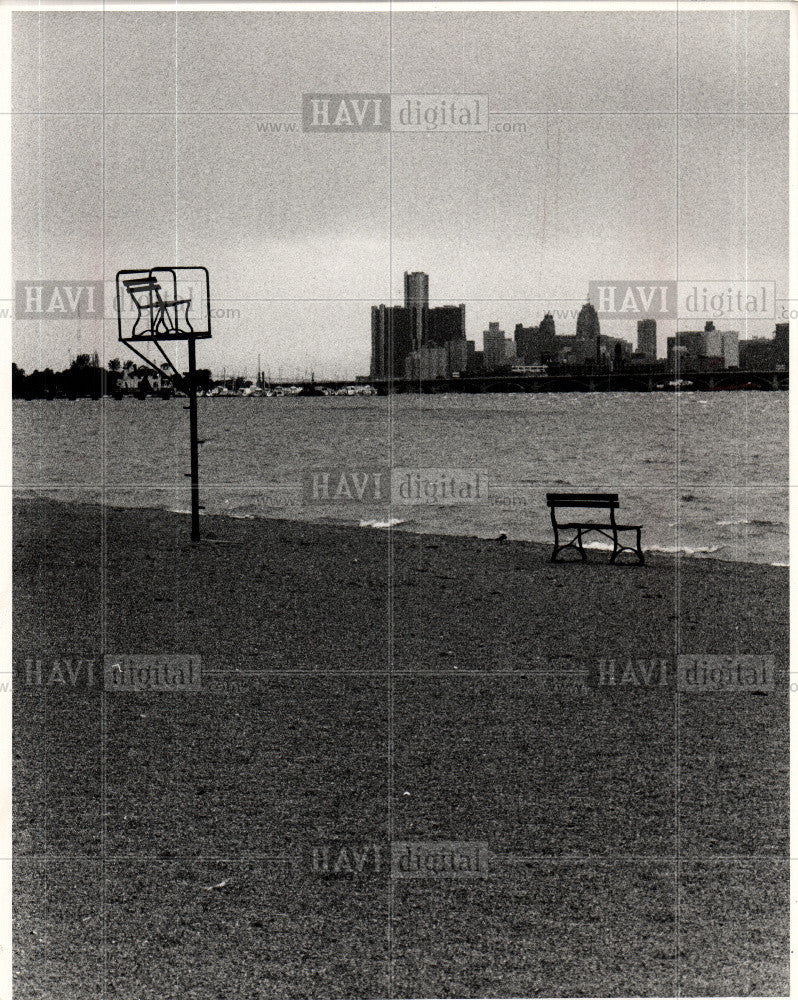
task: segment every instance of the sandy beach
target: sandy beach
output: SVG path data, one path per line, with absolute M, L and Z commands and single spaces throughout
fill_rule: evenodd
M 771 566 L 652 557 L 647 566 L 609 566 L 598 551 L 587 565 L 550 565 L 547 546 L 265 520 L 203 517 L 204 542 L 191 545 L 185 516 L 33 499 L 16 503 L 14 633 L 17 972 L 19 997 L 218 997 L 512 997 L 542 995 L 778 995 L 787 992 L 788 570 Z M 775 657 L 775 691 L 677 693 L 671 673 L 678 654 Z M 102 656 L 184 654 L 201 658 L 203 684 L 198 692 L 103 692 Z M 390 871 L 391 844 L 401 841 L 481 843 L 493 858 L 483 878 L 401 878 Z M 597 665 L 612 658 L 621 672 L 631 658 L 635 683 L 594 687 Z M 651 661 L 666 662 L 667 684 L 647 683 Z

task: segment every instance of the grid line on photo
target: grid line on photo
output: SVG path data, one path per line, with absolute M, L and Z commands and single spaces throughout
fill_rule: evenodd
M 108 964 L 108 909 L 107 888 L 108 798 L 107 775 L 108 711 L 107 695 L 104 689 L 100 696 L 101 728 L 101 819 L 101 886 L 100 895 L 102 910 L 101 935 L 101 956 L 102 998 L 106 997 L 109 983 Z M 102 447 L 101 468 L 103 495 L 100 548 L 101 552 L 100 620 L 101 634 L 100 650 L 104 657 L 108 646 L 107 633 L 108 575 L 107 570 L 108 548 L 107 511 L 105 499 L 108 451 L 107 446 L 106 400 L 104 396 L 101 405 L 101 431 Z M 106 230 L 106 38 L 105 3 L 103 3 L 102 16 L 102 118 L 101 126 L 102 244 L 101 271 L 104 277 L 107 267 Z M 105 359 L 105 335 L 102 339 L 103 363 Z

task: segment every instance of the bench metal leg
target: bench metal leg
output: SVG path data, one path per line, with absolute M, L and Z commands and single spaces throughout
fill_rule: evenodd
M 562 495 L 563 502 L 557 505 L 556 500 L 549 502 L 554 541 L 550 562 L 557 562 L 561 552 L 569 547 L 577 550 L 583 563 L 588 561 L 584 543 L 584 534 L 591 531 L 596 531 L 613 542 L 613 546 L 609 559 L 609 564 L 616 564 L 619 556 L 626 552 L 636 555 L 638 564 L 645 565 L 645 559 L 642 547 L 641 526 L 627 525 L 617 525 L 614 509 L 617 505 L 617 495 L 604 495 L 580 494 L 591 501 L 580 506 L 606 506 L 610 507 L 609 524 L 589 522 L 584 524 L 568 522 L 568 531 L 575 529 L 576 534 L 564 544 L 559 541 L 559 526 L 555 514 L 555 506 L 579 506 L 581 504 L 568 502 L 570 495 Z M 636 546 L 621 544 L 619 537 L 620 531 L 636 531 Z
M 614 547 L 610 560 L 610 564 L 616 564 L 617 556 L 625 551 L 634 552 L 637 556 L 639 565 L 645 565 L 645 558 L 642 550 L 641 533 L 641 528 L 636 528 L 636 545 L 634 548 L 627 546 L 620 545 L 616 532 L 613 537 Z

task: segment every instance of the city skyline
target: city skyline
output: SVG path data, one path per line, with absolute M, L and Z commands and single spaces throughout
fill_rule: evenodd
M 536 327 L 516 323 L 511 337 L 497 320 L 491 320 L 482 334 L 482 348 L 467 336 L 466 304 L 430 306 L 430 275 L 421 271 L 404 272 L 404 302 L 397 304 L 380 304 L 371 306 L 371 356 L 369 378 L 425 380 L 506 372 L 543 374 L 550 365 L 589 366 L 611 370 L 623 370 L 667 361 L 668 365 L 698 371 L 740 368 L 740 347 L 745 358 L 756 359 L 758 368 L 770 361 L 773 368 L 787 364 L 789 323 L 776 323 L 772 337 L 740 341 L 739 329 L 718 329 L 713 320 L 705 320 L 702 330 L 690 329 L 696 319 L 676 320 L 676 333 L 665 338 L 666 351 L 659 352 L 657 320 L 652 316 L 637 320 L 637 340 L 611 336 L 601 330 L 601 316 L 591 301 L 581 305 L 573 332 L 558 330 L 554 315 L 547 311 Z M 629 327 L 636 321 L 625 320 Z
M 539 330 L 552 338 L 562 347 L 567 341 L 580 340 L 579 324 L 587 306 L 595 312 L 590 302 L 583 302 L 578 311 L 574 308 L 545 310 L 536 325 L 524 326 L 522 322 L 511 323 L 508 331 L 500 320 L 487 320 L 486 329 L 470 338 L 466 322 L 466 303 L 454 305 L 429 297 L 430 277 L 425 271 L 404 271 L 403 280 L 404 295 L 399 301 L 372 307 L 372 336 L 374 309 L 404 309 L 411 304 L 418 312 L 413 311 L 412 325 L 418 336 L 423 338 L 427 320 L 423 318 L 425 308 L 434 314 L 456 311 L 460 318 L 463 340 L 468 341 L 481 353 L 476 341 L 477 335 L 483 338 L 483 352 L 486 335 L 499 331 L 517 347 L 519 338 Z M 603 341 L 621 341 L 630 347 L 629 353 L 644 353 L 653 360 L 670 360 L 674 342 L 678 337 L 691 344 L 715 325 L 712 321 L 681 320 L 659 321 L 649 316 L 642 319 L 609 320 L 601 317 L 600 324 L 606 323 L 627 336 L 601 335 Z M 314 377 L 333 380 L 339 378 L 343 380 L 373 374 L 373 365 L 367 362 L 361 371 L 343 371 L 340 375 L 317 372 L 312 363 L 294 369 L 282 359 L 259 356 L 241 364 L 202 365 L 213 372 L 214 378 L 237 377 L 257 379 L 259 371 L 272 379 L 292 378 L 296 375 L 297 380 L 308 380 Z M 739 335 L 739 330 L 730 331 L 738 336 L 740 347 L 747 345 L 755 349 L 777 344 L 780 328 L 783 333 L 790 323 L 773 320 L 761 320 L 759 324 L 766 332 L 753 334 L 747 338 Z M 81 354 L 98 355 L 96 348 L 85 349 L 78 338 L 65 345 L 67 355 L 63 365 L 43 365 L 38 369 L 26 368 L 15 355 L 13 362 L 26 371 L 65 368 Z M 131 359 L 123 344 L 115 340 L 105 359 L 106 364 L 116 358 L 124 362 Z M 663 333 L 664 324 L 673 325 L 674 334 Z M 565 322 L 571 323 L 572 331 L 564 331 L 561 325 Z M 652 358 L 651 349 L 653 344 L 656 351 Z M 733 326 L 735 321 L 723 321 Z M 422 377 L 417 370 L 414 377 Z M 518 353 L 519 364 L 523 356 Z M 369 338 L 366 330 L 364 340 Z
M 494 321 L 511 330 L 517 322 L 532 326 L 549 310 L 560 324 L 573 323 L 594 277 L 709 280 L 753 275 L 776 282 L 777 297 L 787 297 L 788 120 L 787 13 L 773 10 L 752 18 L 720 12 L 577 12 L 506 11 L 495 15 L 500 32 L 486 34 L 481 13 L 406 12 L 229 14 L 83 12 L 13 13 L 13 157 L 27 169 L 14 172 L 12 250 L 14 280 L 110 280 L 120 268 L 200 262 L 210 270 L 212 301 L 220 311 L 212 340 L 202 345 L 200 364 L 252 370 L 260 353 L 265 365 L 346 377 L 369 371 L 368 305 L 403 301 L 397 261 L 436 276 L 432 305 L 465 302 L 470 339 Z M 301 130 L 301 93 L 348 88 L 364 92 L 483 93 L 489 97 L 490 130 L 477 133 L 308 134 Z M 14 359 L 26 369 L 65 365 L 69 352 L 119 354 L 112 315 L 103 323 L 75 323 L 13 321 Z M 770 335 L 773 323 L 756 321 L 740 335 Z M 626 326 L 606 321 L 601 332 L 622 336 Z M 561 55 L 578 47 L 579 72 Z M 673 328 L 658 326 L 660 353 Z M 242 86 L 239 55 L 251 69 Z M 287 127 L 277 133 L 257 128 L 270 123 Z
M 212 371 L 214 378 L 248 378 L 256 381 L 259 371 L 269 380 L 281 381 L 285 380 L 308 381 L 312 379 L 348 381 L 371 374 L 371 366 L 367 361 L 362 370 L 353 371 L 351 366 L 345 366 L 341 372 L 323 373 L 316 370 L 312 363 L 299 367 L 293 367 L 282 359 L 258 356 L 240 363 L 203 364 L 202 367 Z M 675 329 L 680 324 L 674 324 L 675 333 L 667 336 L 657 333 L 657 319 L 625 320 L 628 336 L 608 337 L 604 339 L 623 341 L 630 346 L 630 353 L 642 353 L 654 361 L 669 361 L 673 342 L 678 338 L 693 338 L 701 336 L 705 331 L 685 329 L 692 321 L 684 321 L 684 329 Z M 543 329 L 550 322 L 553 328 L 551 334 L 558 341 L 573 340 L 574 336 L 557 330 L 557 324 L 564 321 L 562 314 L 575 326 L 578 316 L 573 309 L 555 310 L 545 312 L 537 327 L 525 327 L 519 322 L 508 332 L 499 321 L 488 320 L 488 329 L 474 335 L 484 338 L 490 330 L 499 329 L 509 341 L 518 336 L 519 328 L 525 331 Z M 761 323 L 768 332 L 738 338 L 739 348 L 751 348 L 751 357 L 758 357 L 763 349 L 767 351 L 777 346 L 779 332 L 789 328 L 789 322 L 768 320 Z M 64 344 L 66 354 L 63 362 L 28 368 L 15 356 L 12 361 L 21 369 L 28 371 L 51 369 L 57 371 L 67 368 L 80 355 L 99 356 L 96 349 L 84 349 L 79 338 L 73 343 Z M 650 350 L 641 350 L 640 327 L 649 323 L 653 325 L 657 345 L 664 341 L 664 350 L 657 346 L 657 354 L 652 356 Z M 123 344 L 115 341 L 105 358 L 105 366 L 115 359 L 124 362 L 134 360 Z M 444 302 L 438 308 L 453 308 Z M 363 336 L 364 342 L 369 339 L 367 330 Z M 637 327 L 637 334 L 633 336 L 633 327 Z M 178 356 L 178 369 L 182 365 Z

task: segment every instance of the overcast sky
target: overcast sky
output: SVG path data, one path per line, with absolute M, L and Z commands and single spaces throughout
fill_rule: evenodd
M 111 279 L 119 268 L 181 263 L 208 266 L 215 308 L 241 314 L 214 320 L 214 340 L 199 347 L 199 365 L 255 374 L 257 355 L 273 376 L 313 369 L 317 377 L 350 377 L 369 370 L 370 304 L 401 296 L 404 270 L 426 270 L 435 301 L 467 303 L 467 335 L 478 342 L 490 319 L 511 333 L 516 322 L 537 323 L 546 310 L 558 310 L 557 332 L 571 334 L 590 279 L 775 280 L 779 296 L 787 296 L 788 14 L 779 11 L 648 13 L 516 13 L 214 13 L 16 13 L 13 17 L 13 242 L 15 279 Z M 315 134 L 300 131 L 303 92 L 487 93 L 493 124 L 522 123 L 516 132 Z M 62 367 L 74 353 L 96 350 L 107 358 L 127 355 L 116 343 L 116 321 L 100 324 L 17 321 L 13 358 L 25 368 Z M 603 331 L 635 340 L 635 323 L 602 323 Z M 774 321 L 766 322 L 735 326 L 744 335 L 771 334 Z M 294 125 L 297 131 L 261 132 L 257 124 Z M 660 344 L 672 329 L 660 323 Z

